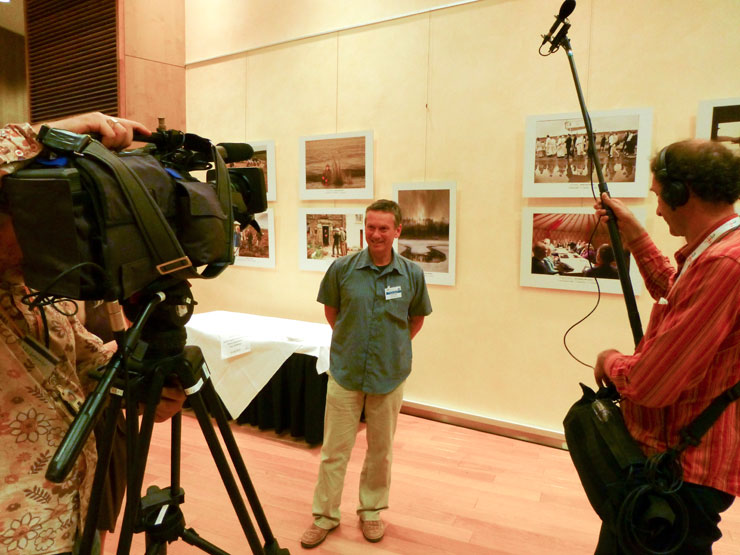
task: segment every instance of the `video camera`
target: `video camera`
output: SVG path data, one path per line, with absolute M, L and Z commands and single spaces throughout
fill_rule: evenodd
M 197 135 L 162 129 L 149 136 L 136 136 L 136 140 L 149 143 L 142 148 L 115 154 L 91 137 L 43 126 L 37 139 L 45 146 L 44 153 L 25 169 L 5 178 L 3 188 L 24 259 L 23 268 L 25 282 L 42 296 L 63 297 L 81 300 L 125 300 L 153 284 L 196 278 L 214 278 L 234 262 L 238 223 L 249 224 L 254 214 L 266 210 L 265 179 L 251 171 L 246 179 L 242 168 L 227 169 L 222 154 L 233 161 L 249 159 L 253 152 L 249 145 L 236 143 L 217 145 Z M 189 172 L 209 169 L 206 183 L 198 181 Z

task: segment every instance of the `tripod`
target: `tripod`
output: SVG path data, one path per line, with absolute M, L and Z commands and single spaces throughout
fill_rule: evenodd
M 117 554 L 124 555 L 130 552 L 133 533 L 146 532 L 146 555 L 165 555 L 167 544 L 180 539 L 210 554 L 223 555 L 229 554 L 200 536 L 194 529 L 185 527 L 185 520 L 180 507 L 185 501 L 180 481 L 181 412 L 172 417 L 170 485 L 163 489 L 152 485 L 141 498 L 141 491 L 155 417 L 155 410 L 166 382 L 174 377 L 182 384 L 253 554 L 288 555 L 289 551 L 280 547 L 272 533 L 228 423 L 228 418 L 214 387 L 201 350 L 193 346 L 184 347 L 185 335 L 184 325 L 193 313 L 193 301 L 186 283 L 177 283 L 167 294 L 158 290 L 145 305 L 126 306 L 137 316 L 136 322 L 119 341 L 119 350 L 109 364 L 96 390 L 87 400 L 50 464 L 47 477 L 55 482 L 63 479 L 76 458 L 102 409 L 102 400 L 110 389 L 111 397 L 102 437 L 98 438 L 99 455 L 88 512 L 79 552 L 83 554 L 91 553 L 104 485 L 110 461 L 117 416 L 125 399 L 127 410 L 127 496 Z M 261 544 L 226 456 L 209 416 L 214 416 L 227 451 L 265 543 Z M 140 430 L 137 409 L 141 402 L 144 406 Z

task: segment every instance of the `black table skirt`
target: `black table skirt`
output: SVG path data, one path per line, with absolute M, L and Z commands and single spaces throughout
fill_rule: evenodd
M 289 431 L 293 437 L 303 437 L 308 444 L 321 444 L 323 439 L 324 414 L 328 377 L 327 373 L 317 374 L 316 367 L 316 357 L 303 354 L 292 354 L 237 419 L 238 423 L 255 425 L 264 430 L 273 429 L 278 433 Z

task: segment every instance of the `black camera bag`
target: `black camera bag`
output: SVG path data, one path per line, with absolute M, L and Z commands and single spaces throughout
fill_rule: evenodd
M 601 388 L 596 392 L 580 383 L 584 395 L 569 409 L 563 422 L 566 441 L 570 455 L 590 503 L 603 522 L 617 536 L 622 551 L 634 555 L 672 554 L 683 544 L 688 532 L 688 517 L 686 508 L 677 493 L 682 483 L 679 456 L 684 449 L 696 445 L 729 404 L 740 398 L 740 382 L 713 400 L 695 420 L 681 431 L 681 443 L 665 452 L 647 458 L 629 432 L 617 402 L 618 394 L 613 387 Z
M 626 428 L 621 411 L 606 388 L 602 388 L 595 392 L 584 384 L 580 384 L 584 395 L 569 410 L 563 422 L 566 441 L 572 459 L 590 503 L 598 515 L 606 522 L 616 519 L 623 496 L 623 483 L 630 472 L 643 466 L 647 459 Z
M 23 268 L 26 285 L 46 294 L 89 300 L 106 298 L 125 299 L 164 276 L 186 279 L 198 277 L 213 278 L 234 261 L 233 221 L 228 173 L 214 146 L 211 153 L 217 170 L 215 184 L 200 182 L 166 169 L 152 156 L 141 151 L 116 155 L 88 136 L 53 130 L 38 134 L 41 142 L 59 156 L 66 157 L 67 163 L 60 167 L 45 167 L 38 163 L 5 178 L 3 186 L 9 203 L 16 234 L 24 256 Z M 194 267 L 208 265 L 200 274 Z

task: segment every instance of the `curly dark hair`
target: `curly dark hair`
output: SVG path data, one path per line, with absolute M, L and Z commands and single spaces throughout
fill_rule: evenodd
M 669 145 L 665 151 L 665 163 L 667 175 L 670 180 L 683 182 L 697 197 L 707 202 L 732 204 L 740 198 L 740 159 L 719 142 L 700 139 L 688 139 Z M 655 173 L 660 167 L 659 154 L 651 160 L 651 170 Z M 665 184 L 660 178 L 656 177 L 661 184 Z

